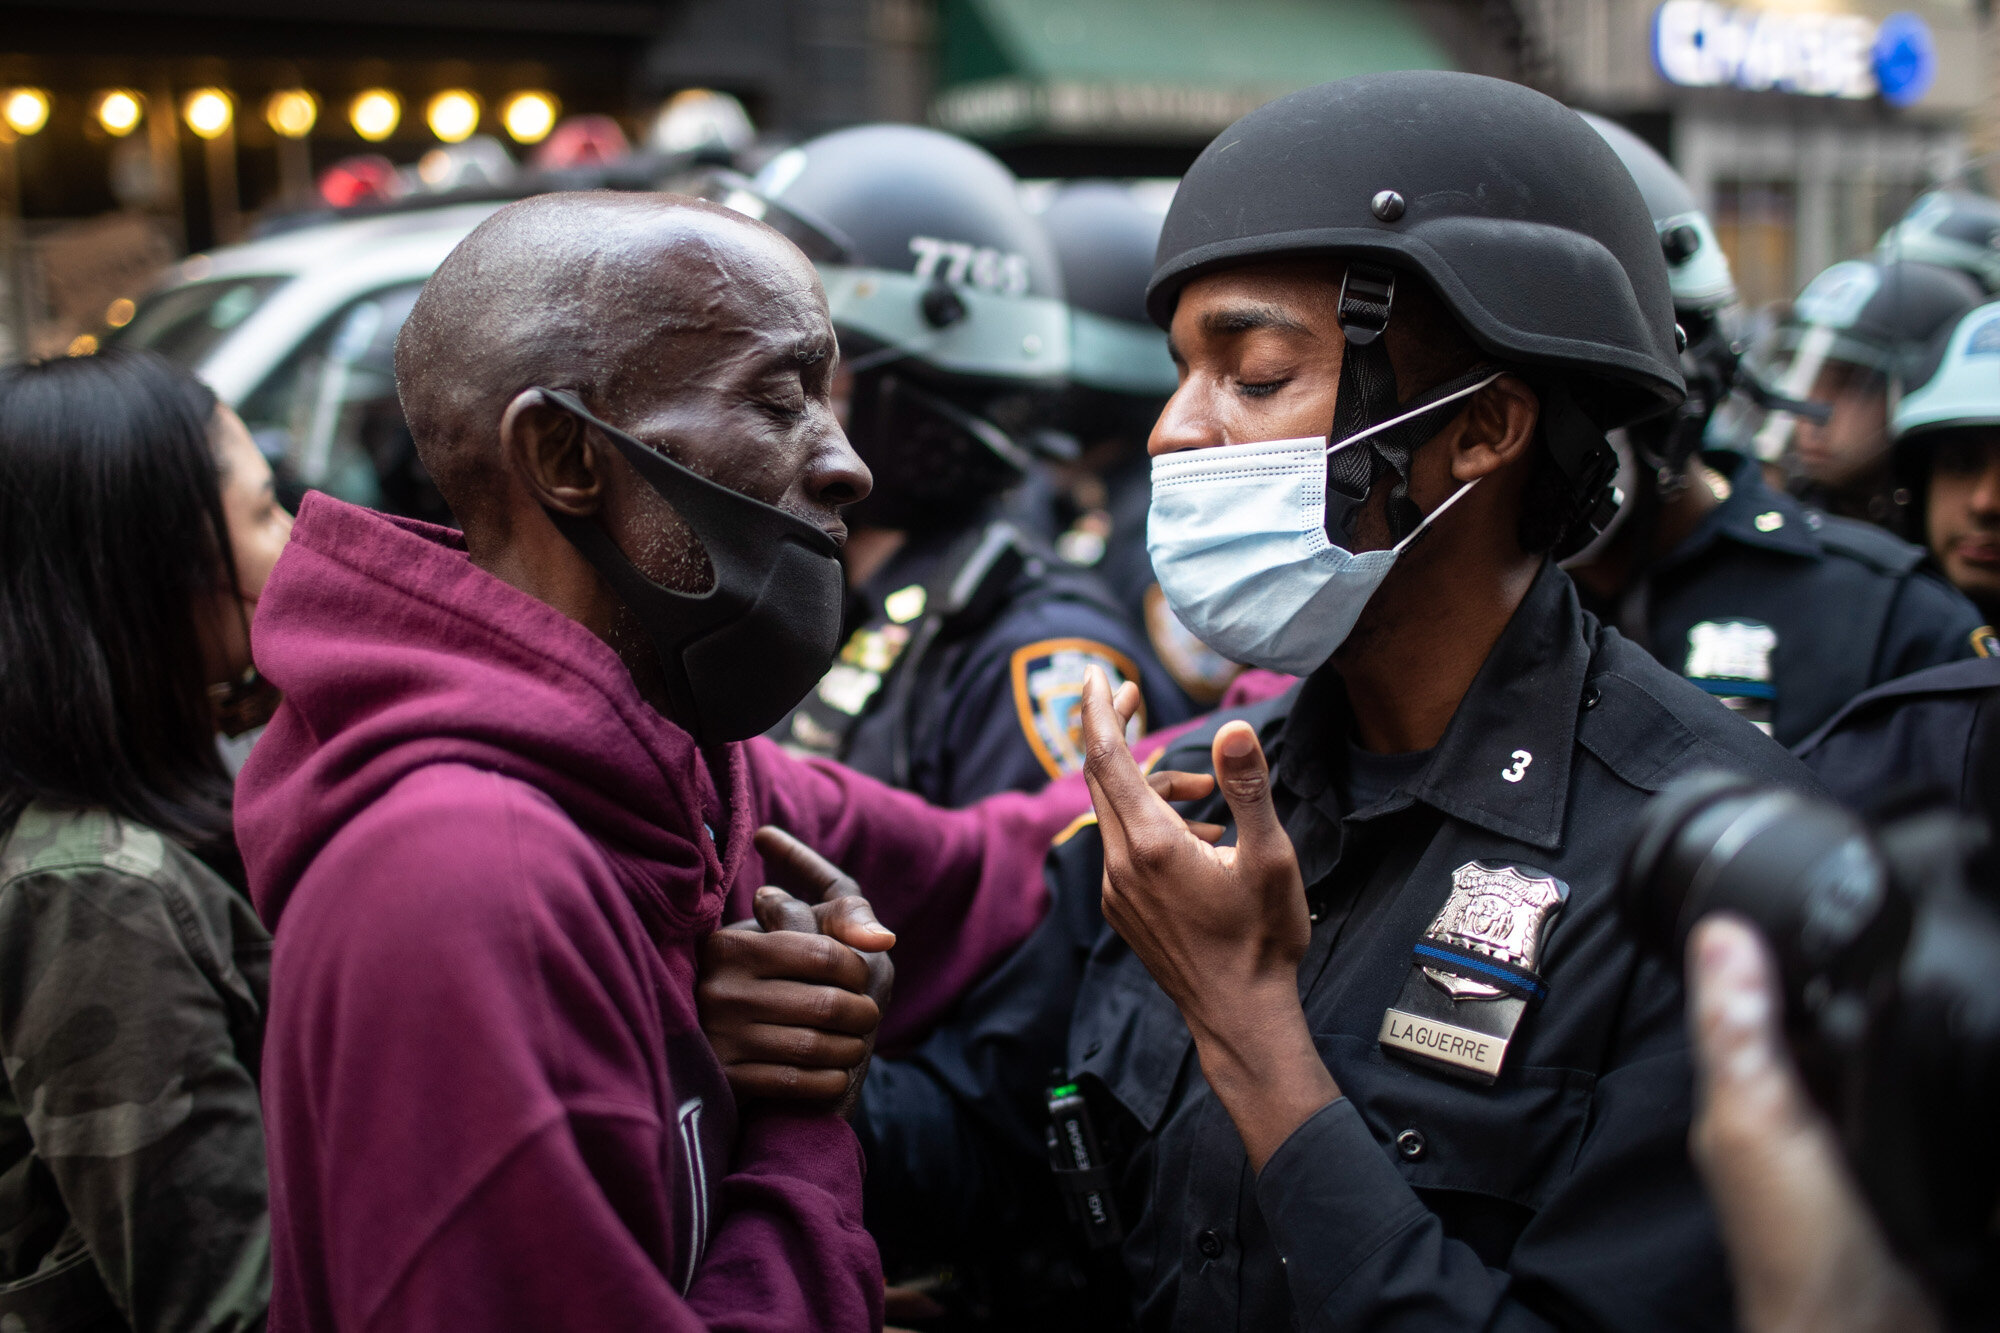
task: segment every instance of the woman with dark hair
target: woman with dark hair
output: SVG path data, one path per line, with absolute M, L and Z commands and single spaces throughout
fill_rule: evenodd
M 256 1080 L 271 944 L 247 900 L 219 876 L 238 864 L 230 834 L 231 782 L 216 734 L 255 694 L 249 647 L 250 612 L 291 526 L 272 494 L 271 473 L 239 419 L 192 377 L 153 354 L 114 350 L 103 355 L 0 368 L 0 1050 L 8 1093 L 0 1106 L 0 1327 L 8 1330 L 249 1329 L 263 1326 L 270 1272 L 263 1134 Z

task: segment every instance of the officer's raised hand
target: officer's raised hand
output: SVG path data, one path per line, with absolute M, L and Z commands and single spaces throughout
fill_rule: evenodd
M 1192 774 L 1143 775 L 1124 741 L 1124 727 L 1138 704 L 1138 690 L 1127 683 L 1114 698 L 1104 674 L 1093 669 L 1084 686 L 1082 715 L 1087 780 L 1101 829 L 1104 849 L 1103 913 L 1141 960 L 1158 985 L 1176 1003 L 1194 1038 L 1204 1074 L 1238 1127 L 1253 1167 L 1259 1169 L 1296 1128 L 1341 1093 L 1314 1048 L 1298 994 L 1298 969 L 1309 943 L 1310 920 L 1296 855 L 1271 803 L 1267 764 L 1253 728 L 1240 721 L 1223 725 L 1213 740 L 1212 762 L 1238 829 L 1236 847 L 1213 846 L 1208 830 L 1191 827 L 1166 802 L 1205 796 L 1216 779 Z

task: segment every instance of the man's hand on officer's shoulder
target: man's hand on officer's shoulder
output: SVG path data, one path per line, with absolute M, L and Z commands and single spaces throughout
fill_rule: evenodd
M 716 931 L 702 945 L 697 993 L 702 1025 L 740 1102 L 759 1097 L 832 1102 L 839 1115 L 851 1117 L 863 1085 L 883 1007 L 887 1004 L 895 972 L 887 954 L 896 937 L 879 923 L 853 879 L 783 830 L 767 825 L 756 832 L 755 843 L 771 875 L 812 902 L 770 885 L 757 890 L 753 919 Z
M 1793 1067 L 1779 1024 L 1781 1002 L 1768 952 L 1749 925 L 1736 917 L 1711 916 L 1696 925 L 1688 946 L 1689 1015 L 1695 1054 L 1698 1100 L 1690 1147 L 1716 1205 L 1734 1277 L 1739 1316 L 1748 1333 L 1813 1329 L 1831 1333 L 1918 1333 L 1942 1327 L 1910 1274 L 1895 1260 L 1848 1171 L 1832 1129 L 1811 1102 Z
M 1142 774 L 1125 742 L 1125 725 L 1138 707 L 1139 691 L 1128 682 L 1114 696 L 1104 675 L 1092 668 L 1084 687 L 1082 709 L 1086 773 L 1104 844 L 1103 913 L 1180 1011 L 1196 1043 L 1204 1074 L 1236 1124 L 1254 1168 L 1258 1169 L 1299 1126 L 1341 1093 L 1316 1051 L 1298 996 L 1298 969 L 1310 941 L 1310 920 L 1296 854 L 1273 809 L 1266 762 L 1253 729 L 1239 720 L 1222 726 L 1213 741 L 1212 760 L 1238 831 L 1236 847 L 1217 847 L 1222 827 L 1188 822 L 1167 803 L 1208 796 L 1218 778 L 1182 773 Z

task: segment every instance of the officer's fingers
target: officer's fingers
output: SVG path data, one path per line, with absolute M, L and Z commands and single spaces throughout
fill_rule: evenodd
M 764 886 L 757 890 L 752 901 L 757 924 L 768 932 L 786 931 L 813 934 L 819 933 L 813 910 L 810 906 L 782 890 L 771 886 Z
M 1244 721 L 1232 721 L 1219 730 L 1212 744 L 1212 759 L 1223 796 L 1235 819 L 1238 830 L 1239 855 L 1259 862 L 1290 854 L 1290 845 L 1272 805 L 1268 768 L 1255 731 Z
M 1195 837 L 1212 846 L 1218 844 L 1226 831 L 1226 825 L 1188 820 L 1184 822 L 1188 831 Z
M 1106 674 L 1099 666 L 1087 667 L 1081 702 L 1081 725 L 1086 775 L 1101 824 L 1106 823 L 1107 804 L 1114 816 L 1165 807 L 1146 782 L 1124 739 L 1125 720 L 1116 709 Z
M 1140 689 L 1135 682 L 1125 681 L 1120 684 L 1113 694 L 1113 706 L 1121 721 L 1121 734 L 1139 712 L 1142 700 Z
M 863 952 L 878 953 L 894 947 L 895 935 L 880 924 L 866 898 L 858 895 L 847 895 L 830 900 L 811 910 L 817 919 L 819 931 Z
M 851 1074 L 845 1070 L 805 1070 L 790 1065 L 766 1063 L 744 1063 L 725 1067 L 726 1076 L 738 1101 L 760 1098 L 797 1101 L 830 1102 L 844 1095 L 851 1084 Z
M 1157 771 L 1146 776 L 1148 784 L 1164 801 L 1177 802 L 1201 799 L 1211 794 L 1216 786 L 1213 775 L 1170 771 Z
M 860 893 L 857 883 L 838 867 L 784 829 L 774 825 L 763 825 L 753 834 L 753 841 L 774 881 L 809 902 L 818 902 L 830 897 Z

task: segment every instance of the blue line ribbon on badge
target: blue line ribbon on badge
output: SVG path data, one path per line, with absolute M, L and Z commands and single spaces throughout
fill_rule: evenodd
M 1447 970 L 1470 975 L 1498 986 L 1525 1000 L 1542 999 L 1547 993 L 1547 986 L 1532 972 L 1468 949 L 1437 941 L 1426 939 L 1417 942 L 1412 949 L 1419 959 L 1443 966 Z

